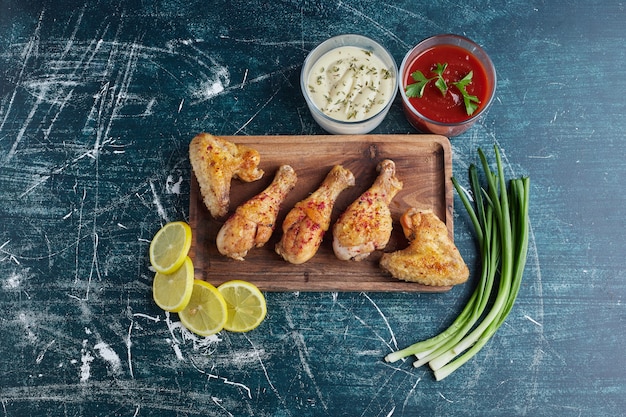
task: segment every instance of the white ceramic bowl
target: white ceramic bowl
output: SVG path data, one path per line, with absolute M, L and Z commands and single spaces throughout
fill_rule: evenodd
M 310 111 L 316 122 L 326 131 L 333 134 L 365 134 L 376 128 L 383 120 L 387 114 L 393 102 L 397 92 L 397 67 L 394 59 L 386 49 L 373 40 L 364 36 L 355 34 L 345 34 L 330 38 L 319 45 L 310 52 L 303 63 L 300 80 L 301 90 Z M 355 47 L 372 54 L 382 62 L 388 72 L 385 73 L 387 77 L 391 77 L 392 87 L 390 91 L 379 99 L 381 103 L 376 106 L 376 110 L 371 115 L 367 114 L 360 120 L 341 120 L 328 114 L 317 105 L 311 96 L 311 89 L 314 88 L 309 81 L 311 74 L 319 60 L 327 53 L 342 47 Z

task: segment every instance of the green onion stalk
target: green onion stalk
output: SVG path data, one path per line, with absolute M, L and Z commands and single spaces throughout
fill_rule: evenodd
M 473 163 L 468 170 L 473 203 L 453 176 L 452 182 L 472 222 L 481 259 L 481 270 L 476 287 L 462 311 L 448 328 L 438 335 L 391 353 L 384 358 L 388 363 L 413 355 L 418 359 L 412 364 L 416 367 L 428 364 L 434 372 L 437 381 L 444 379 L 478 353 L 502 324 L 510 312 L 518 295 L 527 258 L 529 227 L 529 198 L 530 182 L 528 177 L 516 178 L 506 181 L 498 147 L 494 146 L 497 171 L 492 172 L 484 152 L 479 147 L 478 152 L 487 186 L 481 186 L 477 168 Z

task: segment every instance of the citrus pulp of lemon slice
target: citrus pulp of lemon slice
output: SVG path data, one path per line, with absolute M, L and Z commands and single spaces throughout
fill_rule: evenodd
M 227 306 L 227 319 L 223 329 L 234 332 L 247 332 L 259 326 L 266 316 L 267 310 L 265 298 L 263 294 L 254 284 L 241 280 L 232 280 L 219 285 L 218 290 L 224 298 Z
M 156 272 L 153 282 L 153 298 L 157 305 L 165 311 L 178 312 L 185 308 L 191 298 L 194 280 L 194 267 L 191 259 L 187 256 L 184 261 L 183 265 L 171 274 L 164 274 L 160 272 Z
M 195 279 L 193 284 L 193 288 L 190 300 L 185 308 L 178 313 L 181 323 L 189 330 L 201 336 L 210 336 L 222 330 L 227 319 L 227 312 L 226 303 L 223 297 L 220 293 L 214 286 L 207 282 Z
M 151 242 L 149 251 L 149 255 L 151 264 L 156 271 L 165 274 L 170 274 L 177 270 L 185 261 L 191 246 L 192 234 L 191 228 L 186 222 L 178 221 L 167 223 L 156 233 Z

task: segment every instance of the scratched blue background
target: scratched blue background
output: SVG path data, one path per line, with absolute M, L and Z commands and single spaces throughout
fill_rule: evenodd
M 624 3 L 612 1 L 563 2 L 529 1 L 234 1 L 0 1 L 0 416 L 617 416 L 626 411 L 626 311 L 624 153 L 626 122 L 626 15 Z M 454 172 L 462 180 L 479 147 L 501 146 L 508 174 L 532 177 L 532 231 L 528 263 L 519 299 L 503 328 L 474 359 L 444 381 L 435 382 L 429 369 L 412 369 L 410 361 L 387 365 L 382 359 L 386 353 L 441 331 L 458 314 L 471 289 L 471 283 L 444 294 L 333 293 L 267 293 L 269 316 L 259 329 L 244 335 L 223 333 L 211 338 L 194 338 L 182 331 L 175 315 L 167 316 L 153 304 L 147 250 L 150 238 L 167 221 L 188 219 L 189 169 L 187 144 L 201 130 L 223 135 L 323 134 L 309 115 L 299 91 L 299 69 L 306 54 L 321 40 L 347 31 L 375 37 L 391 51 L 398 63 L 413 44 L 433 34 L 449 32 L 470 36 L 490 53 L 498 72 L 497 100 L 478 126 L 452 140 Z M 469 222 L 462 209 L 455 212 L 455 238 L 463 256 L 476 272 L 476 252 Z M 377 133 L 413 133 L 396 101 Z

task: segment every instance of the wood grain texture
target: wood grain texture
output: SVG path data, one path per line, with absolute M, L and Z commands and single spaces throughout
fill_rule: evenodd
M 236 261 L 221 255 L 215 246 L 215 238 L 225 219 L 213 219 L 201 200 L 197 181 L 191 176 L 189 221 L 193 231 L 192 248 L 190 252 L 197 277 L 217 285 L 230 279 L 243 279 L 254 283 L 263 290 L 272 291 L 386 291 L 441 292 L 450 290 L 449 286 L 436 287 L 400 281 L 384 273 L 378 265 L 382 251 L 376 251 L 365 260 L 358 262 L 339 261 L 332 251 L 332 232 L 328 231 L 317 254 L 305 264 L 293 265 L 282 260 L 273 250 L 281 234 L 280 226 L 288 210 L 316 189 L 333 166 L 339 164 L 352 171 L 356 179 L 356 185 L 342 192 L 335 203 L 331 225 L 350 203 L 370 187 L 377 175 L 376 166 L 384 159 L 392 159 L 396 165 L 396 175 L 403 183 L 403 188 L 392 201 L 390 208 L 394 224 L 394 231 L 385 251 L 391 251 L 404 248 L 407 244 L 398 221 L 400 216 L 410 207 L 433 210 L 437 216 L 445 222 L 451 237 L 453 237 L 453 192 L 450 142 L 446 137 L 434 135 L 338 135 L 284 136 L 231 136 L 222 138 L 235 143 L 245 144 L 259 151 L 261 158 L 260 166 L 265 172 L 263 179 L 250 183 L 232 180 L 230 214 L 238 206 L 267 187 L 280 164 L 289 164 L 296 170 L 298 181 L 293 191 L 288 195 L 281 208 L 275 232 L 265 247 L 251 249 L 244 261 Z

